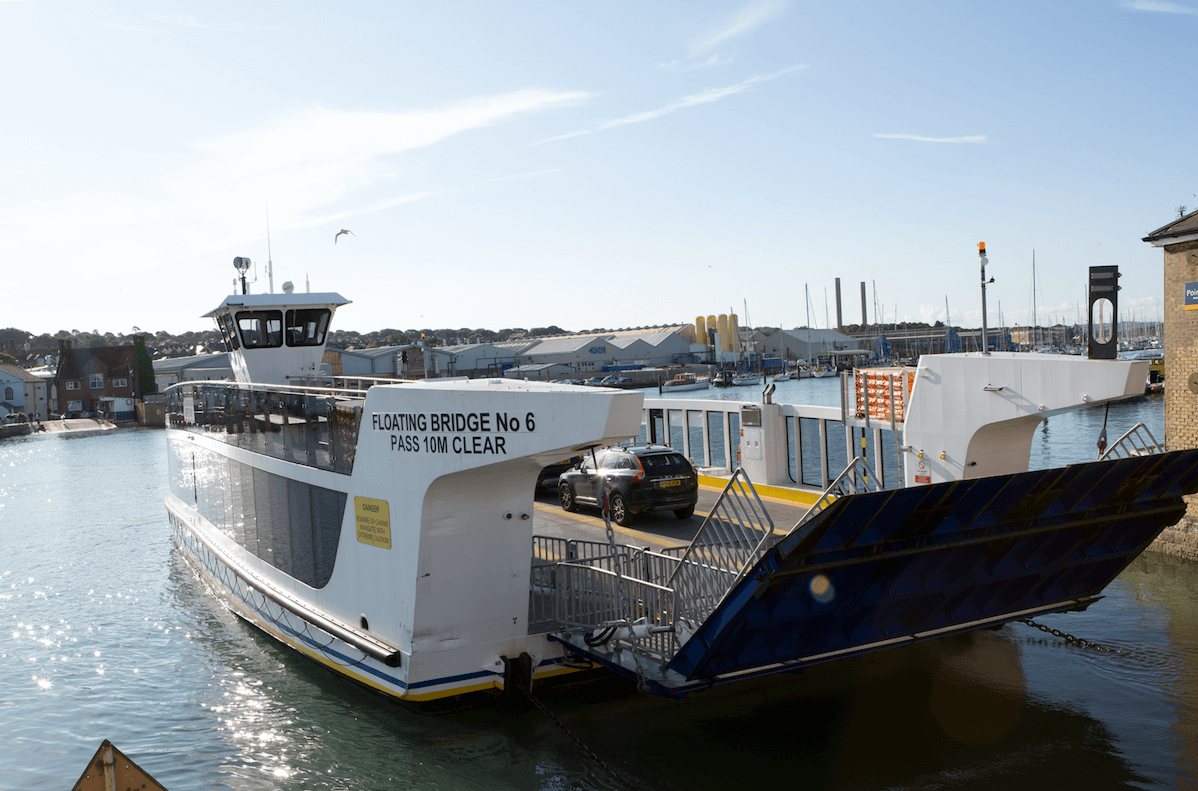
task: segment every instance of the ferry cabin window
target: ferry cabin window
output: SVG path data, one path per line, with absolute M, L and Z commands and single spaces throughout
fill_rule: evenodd
M 228 313 L 220 315 L 217 319 L 217 323 L 226 347 L 226 350 L 230 352 L 238 350 L 240 346 L 232 315 Z
M 319 308 L 313 309 L 286 310 L 286 340 L 288 346 L 318 346 L 323 344 L 331 315 L 331 310 Z
M 282 311 L 246 311 L 238 312 L 236 316 L 237 326 L 240 332 L 240 339 L 243 346 L 248 349 L 281 347 L 283 343 L 282 320 Z

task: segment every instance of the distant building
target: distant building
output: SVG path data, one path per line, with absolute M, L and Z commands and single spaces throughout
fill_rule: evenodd
M 18 366 L 7 364 L 0 364 L 0 417 L 12 413 L 25 413 L 30 420 L 39 415 L 44 419 L 48 417 L 48 409 L 47 398 L 48 388 L 44 380 Z
M 413 378 L 459 376 L 474 378 L 512 376 L 512 368 L 528 374 L 528 378 L 554 378 L 646 367 L 666 367 L 698 362 L 704 347 L 695 347 L 690 337 L 695 333 L 690 325 L 515 339 L 491 343 L 464 344 L 438 347 L 402 346 L 355 350 L 326 350 L 325 359 L 334 375 Z
M 1061 324 L 1057 324 L 1051 327 L 1014 326 L 1010 330 L 1011 341 L 1024 351 L 1042 348 L 1061 348 L 1078 342 L 1076 328 Z
M 50 393 L 51 411 L 68 415 L 90 413 L 114 419 L 135 419 L 136 381 L 135 346 L 76 348 L 64 345 L 60 354 L 60 363 Z
M 857 350 L 861 348 L 857 339 L 834 329 L 797 328 L 790 330 L 779 330 L 767 336 L 754 335 L 753 344 L 763 356 L 776 357 L 791 361 L 800 360 L 812 360 L 822 355 L 829 356 L 836 352 Z
M 227 351 L 213 354 L 202 354 L 189 356 L 161 358 L 153 361 L 155 381 L 159 392 L 174 384 L 184 381 L 211 380 L 232 380 L 233 374 Z

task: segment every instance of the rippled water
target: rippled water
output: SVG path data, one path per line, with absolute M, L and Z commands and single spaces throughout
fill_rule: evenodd
M 495 705 L 432 717 L 364 691 L 275 644 L 219 607 L 190 572 L 172 545 L 164 512 L 165 438 L 161 431 L 124 430 L 92 438 L 11 440 L 0 444 L 0 789 L 70 788 L 103 738 L 108 738 L 171 789 L 491 789 L 620 788 L 621 784 L 591 762 L 540 713 Z M 673 702 L 637 696 L 625 683 L 607 683 L 546 695 L 547 704 L 633 789 L 723 789 L 765 784 L 857 789 L 1193 787 L 1198 743 L 1198 580 L 1195 565 L 1148 553 L 1135 562 L 1087 613 L 1041 618 L 1051 625 L 1132 653 L 1124 657 L 1074 647 L 1024 626 L 953 638 L 816 668 L 802 675 L 725 688 Z M 1090 459 L 1102 409 L 1053 419 L 1036 443 L 1066 439 L 1066 452 Z M 1160 422 L 1160 401 L 1138 400 L 1120 418 Z

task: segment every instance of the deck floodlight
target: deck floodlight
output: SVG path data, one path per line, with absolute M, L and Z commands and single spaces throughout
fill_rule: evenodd
M 246 257 L 235 257 L 233 262 L 234 267 L 239 271 L 242 289 L 242 294 L 248 294 L 248 289 L 246 279 L 246 273 L 252 264 L 251 258 Z

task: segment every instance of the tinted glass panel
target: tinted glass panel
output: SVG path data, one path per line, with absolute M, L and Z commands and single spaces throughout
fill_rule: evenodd
M 685 457 L 679 454 L 661 454 L 640 457 L 641 463 L 648 475 L 672 475 L 689 474 L 691 470 L 690 466 Z
M 281 311 L 242 311 L 237 314 L 237 323 L 242 344 L 247 348 L 266 348 L 279 347 L 283 345 L 283 330 L 282 321 L 283 317 Z
M 288 346 L 318 346 L 323 344 L 331 314 L 331 310 L 320 308 L 312 309 L 290 310 L 286 311 L 286 341 Z
M 183 501 L 192 505 L 219 530 L 265 562 L 314 588 L 321 588 L 328 583 L 333 570 L 347 498 L 344 493 L 281 477 L 205 450 L 174 443 L 170 455 L 172 492 Z

